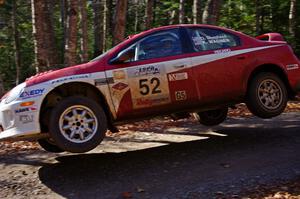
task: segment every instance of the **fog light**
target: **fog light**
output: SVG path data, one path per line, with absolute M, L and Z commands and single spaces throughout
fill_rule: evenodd
M 4 128 L 6 129 L 11 128 L 14 124 L 14 117 L 12 111 L 8 110 L 7 110 L 3 112 L 4 118 L 3 117 L 4 121 Z

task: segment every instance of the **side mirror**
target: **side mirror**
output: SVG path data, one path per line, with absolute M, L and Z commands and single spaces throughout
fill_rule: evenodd
M 132 60 L 130 59 L 134 58 L 135 54 L 135 48 L 131 48 L 120 52 L 117 56 L 112 59 L 111 59 L 110 63 L 113 64 L 118 64 L 125 63 L 127 61 Z

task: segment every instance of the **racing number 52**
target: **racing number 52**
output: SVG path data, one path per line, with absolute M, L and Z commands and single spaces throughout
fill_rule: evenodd
M 155 77 L 154 77 L 149 80 L 150 79 L 141 79 L 139 80 L 140 94 L 144 95 L 148 95 L 151 92 L 151 94 L 157 94 L 163 92 L 159 89 L 160 83 L 160 82 L 159 78 Z M 153 87 L 151 91 L 149 84 L 154 86 Z

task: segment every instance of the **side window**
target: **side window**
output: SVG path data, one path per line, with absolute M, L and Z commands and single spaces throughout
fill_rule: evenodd
M 129 62 L 157 58 L 171 56 L 175 55 L 182 54 L 182 47 L 179 33 L 179 29 L 173 29 L 171 30 L 163 31 L 149 35 L 140 40 L 133 44 L 129 47 L 121 52 L 133 52 L 129 58 L 124 62 Z
M 182 48 L 178 29 L 174 29 L 174 30 L 165 31 L 157 33 L 153 35 L 148 36 L 140 41 L 138 45 L 138 49 L 137 51 L 138 53 L 137 60 L 143 60 L 155 58 L 171 56 L 175 55 L 182 54 Z
M 240 39 L 236 36 L 232 34 L 219 30 L 215 29 L 203 28 L 197 28 L 192 29 L 188 29 L 188 32 L 193 44 L 195 51 L 200 52 L 200 51 L 213 50 L 238 46 L 240 45 Z

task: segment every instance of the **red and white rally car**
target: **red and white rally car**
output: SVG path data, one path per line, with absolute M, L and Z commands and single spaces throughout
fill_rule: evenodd
M 130 37 L 122 43 L 88 63 L 59 70 L 42 73 L 30 78 L 13 89 L 2 98 L 0 106 L 0 123 L 3 130 L 0 134 L 0 139 L 38 138 L 42 147 L 49 151 L 56 152 L 66 151 L 73 152 L 86 152 L 96 147 L 103 139 L 107 130 L 116 131 L 116 124 L 122 123 L 153 116 L 170 114 L 179 115 L 193 112 L 203 125 L 216 125 L 224 121 L 229 107 L 245 101 L 252 114 L 262 118 L 270 118 L 281 114 L 286 106 L 288 99 L 292 99 L 300 89 L 300 76 L 299 61 L 288 44 L 283 39 L 280 34 L 272 33 L 253 38 L 239 32 L 219 27 L 204 25 L 174 25 L 152 29 Z

